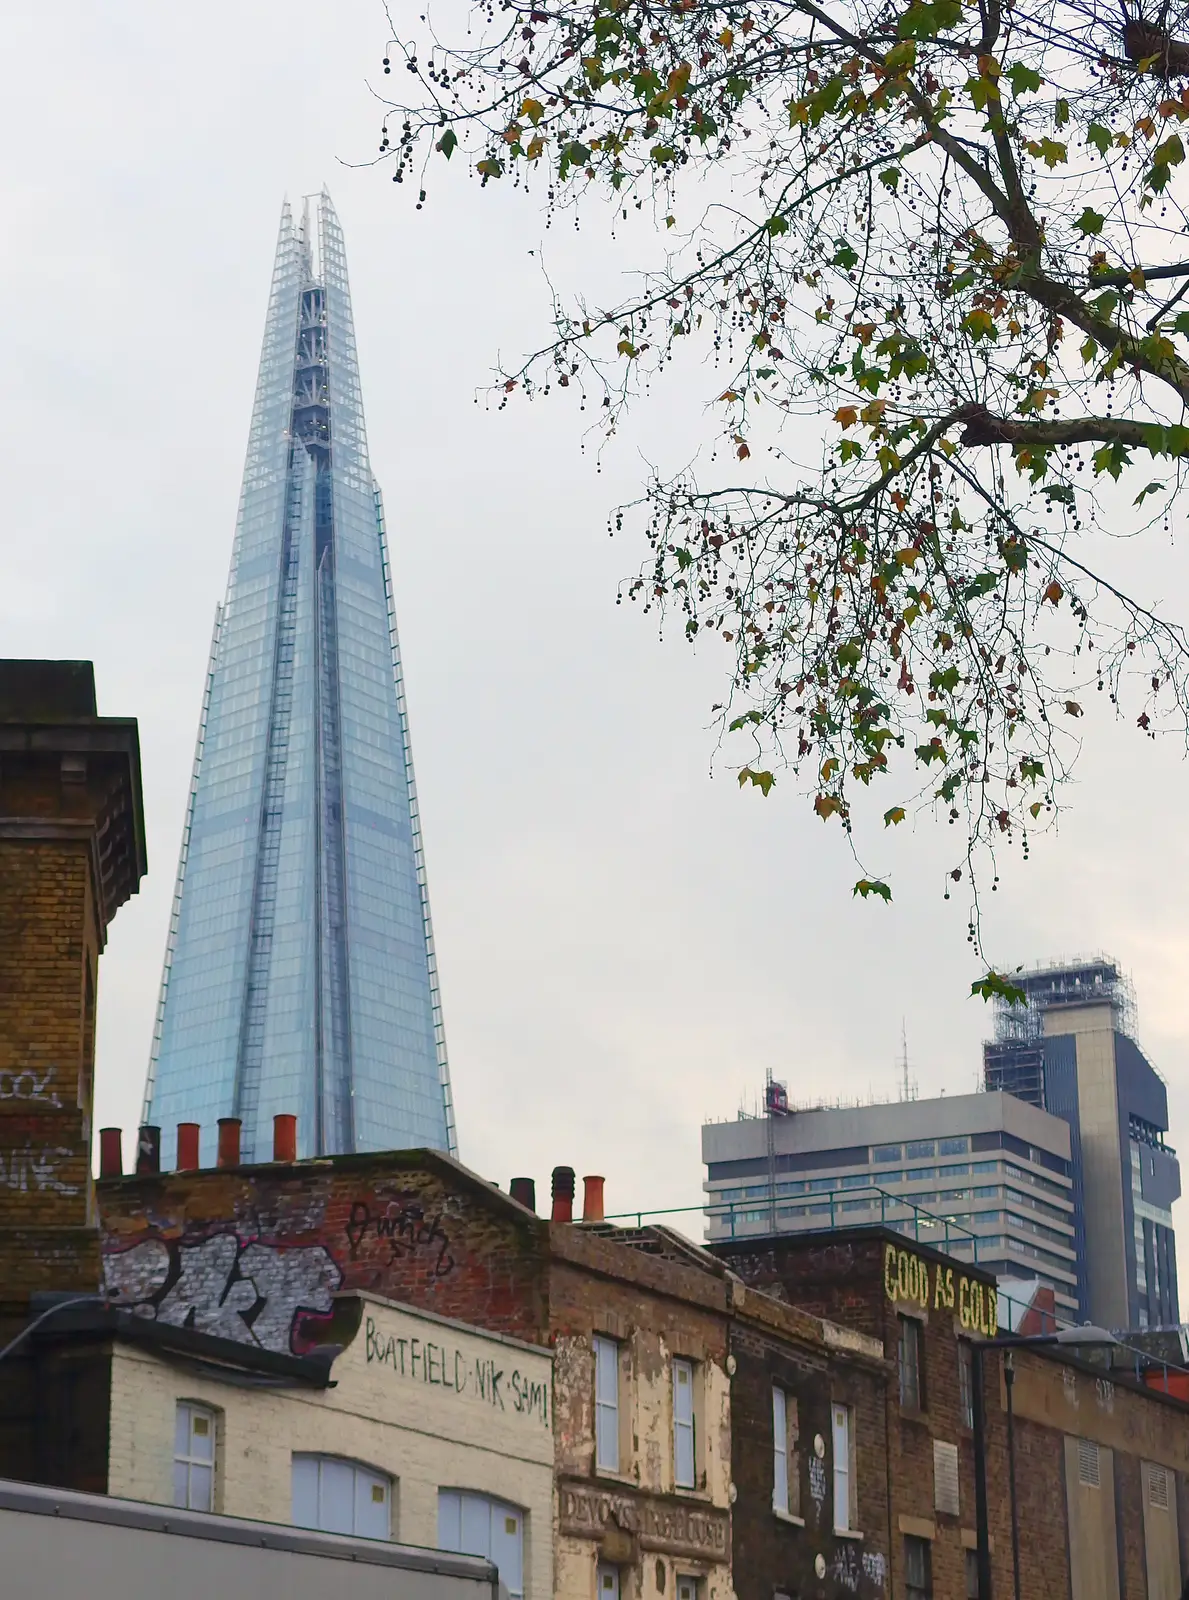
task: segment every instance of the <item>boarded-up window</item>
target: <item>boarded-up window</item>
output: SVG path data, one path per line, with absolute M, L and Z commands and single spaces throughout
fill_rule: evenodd
M 935 1510 L 955 1517 L 960 1514 L 958 1450 L 957 1444 L 937 1440 L 933 1443 L 935 1488 Z
M 1100 1487 L 1100 1469 L 1098 1445 L 1092 1441 L 1080 1438 L 1077 1442 L 1078 1473 L 1079 1483 L 1084 1486 L 1096 1488 Z
M 1146 1469 L 1148 1496 L 1148 1503 L 1155 1509 L 1168 1511 L 1170 1502 L 1169 1479 L 1167 1470 L 1162 1467 L 1149 1464 Z

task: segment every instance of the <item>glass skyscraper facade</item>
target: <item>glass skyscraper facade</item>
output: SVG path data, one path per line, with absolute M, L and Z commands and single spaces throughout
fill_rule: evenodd
M 183 1120 L 202 1124 L 202 1162 L 213 1162 L 216 1119 L 238 1116 L 244 1161 L 270 1159 L 272 1115 L 296 1112 L 300 1156 L 418 1146 L 455 1150 L 455 1133 L 381 500 L 369 466 L 343 236 L 326 192 L 295 221 L 287 204 L 282 214 L 227 593 L 216 621 L 145 1099 L 145 1121 L 169 1129 Z

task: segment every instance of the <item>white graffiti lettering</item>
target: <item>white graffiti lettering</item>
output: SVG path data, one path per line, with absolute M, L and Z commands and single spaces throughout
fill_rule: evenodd
M 43 1147 L 39 1149 L 29 1145 L 23 1148 L 0 1153 L 0 1184 L 25 1193 L 33 1189 L 39 1192 L 54 1192 L 66 1195 L 79 1194 L 79 1185 L 68 1183 L 59 1176 L 60 1164 L 73 1159 L 74 1151 L 59 1147 Z
M 288 1353 L 299 1347 L 299 1318 L 306 1314 L 325 1314 L 333 1308 L 333 1293 L 343 1281 L 340 1270 L 324 1246 L 284 1247 L 239 1239 L 233 1232 L 222 1232 L 187 1244 L 154 1237 L 105 1256 L 105 1285 L 113 1300 L 163 1323 Z
M 50 1087 L 55 1069 L 47 1067 L 39 1072 L 33 1069 L 13 1070 L 0 1070 L 0 1099 L 41 1102 L 55 1108 L 61 1108 L 60 1096 Z
M 852 1546 L 845 1543 L 838 1549 L 831 1567 L 831 1573 L 835 1580 L 853 1593 L 858 1592 L 862 1575 L 860 1559 Z
M 810 1494 L 819 1513 L 825 1500 L 827 1491 L 825 1463 L 814 1455 L 808 1461 Z
M 887 1572 L 887 1562 L 885 1557 L 882 1553 L 868 1550 L 863 1553 L 862 1562 L 864 1576 L 873 1584 L 880 1589 L 885 1588 Z

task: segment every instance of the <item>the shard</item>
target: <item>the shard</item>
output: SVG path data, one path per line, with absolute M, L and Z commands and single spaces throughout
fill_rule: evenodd
M 227 593 L 216 620 L 145 1099 L 145 1121 L 171 1131 L 181 1121 L 201 1124 L 203 1165 L 213 1162 L 217 1118 L 240 1117 L 242 1159 L 269 1160 L 274 1113 L 296 1113 L 300 1156 L 416 1146 L 455 1150 L 454 1125 L 381 499 L 369 465 L 343 237 L 326 192 L 297 220 L 283 207 Z

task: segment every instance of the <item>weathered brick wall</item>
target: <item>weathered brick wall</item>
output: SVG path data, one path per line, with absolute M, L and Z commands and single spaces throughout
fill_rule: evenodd
M 733 1471 L 738 1495 L 733 1514 L 733 1567 L 738 1595 L 844 1593 L 874 1599 L 887 1593 L 888 1515 L 885 1463 L 884 1375 L 870 1362 L 860 1363 L 780 1337 L 739 1317 L 732 1326 L 731 1351 L 737 1366 L 732 1382 Z M 853 1426 L 859 1540 L 834 1537 L 831 1406 L 835 1401 L 850 1407 Z M 788 1467 L 802 1526 L 778 1516 L 772 1508 L 774 1444 L 772 1388 L 779 1387 L 797 1401 L 798 1449 Z M 828 1568 L 824 1582 L 816 1576 L 815 1560 L 820 1553 Z
M 766 1289 L 793 1305 L 879 1339 L 893 1365 L 897 1362 L 901 1312 L 913 1314 L 921 1331 L 925 1397 L 919 1412 L 900 1408 L 897 1370 L 892 1372 L 886 1397 L 887 1419 L 882 1429 L 875 1423 L 871 1433 L 888 1444 L 861 1474 L 870 1483 L 878 1466 L 891 1486 L 890 1545 L 890 1595 L 905 1593 L 905 1535 L 911 1532 L 930 1537 L 935 1596 L 962 1600 L 966 1593 L 966 1549 L 973 1541 L 975 1529 L 973 1440 L 965 1421 L 960 1395 L 959 1341 L 971 1331 L 963 1325 L 963 1310 L 970 1321 L 970 1284 L 977 1283 L 984 1295 L 995 1279 L 885 1230 L 853 1230 L 842 1234 L 788 1237 L 750 1249 L 744 1239 L 716 1247 L 714 1252 L 749 1284 Z M 984 1393 L 987 1410 L 987 1470 L 993 1582 L 1000 1594 L 1011 1582 L 1004 1421 L 998 1395 L 997 1356 L 985 1362 Z M 934 1441 L 959 1447 L 959 1516 L 948 1515 L 935 1506 Z M 914 1256 L 912 1299 L 900 1300 L 895 1260 L 888 1275 L 888 1248 Z M 952 1270 L 953 1304 L 946 1302 Z M 965 1296 L 958 1292 L 963 1278 L 969 1286 Z
M 327 1315 L 336 1290 L 367 1290 L 453 1318 L 539 1343 L 548 1338 L 544 1262 L 548 1226 L 458 1166 L 430 1152 L 400 1152 L 100 1181 L 105 1280 L 117 1300 L 171 1323 L 300 1353 Z

